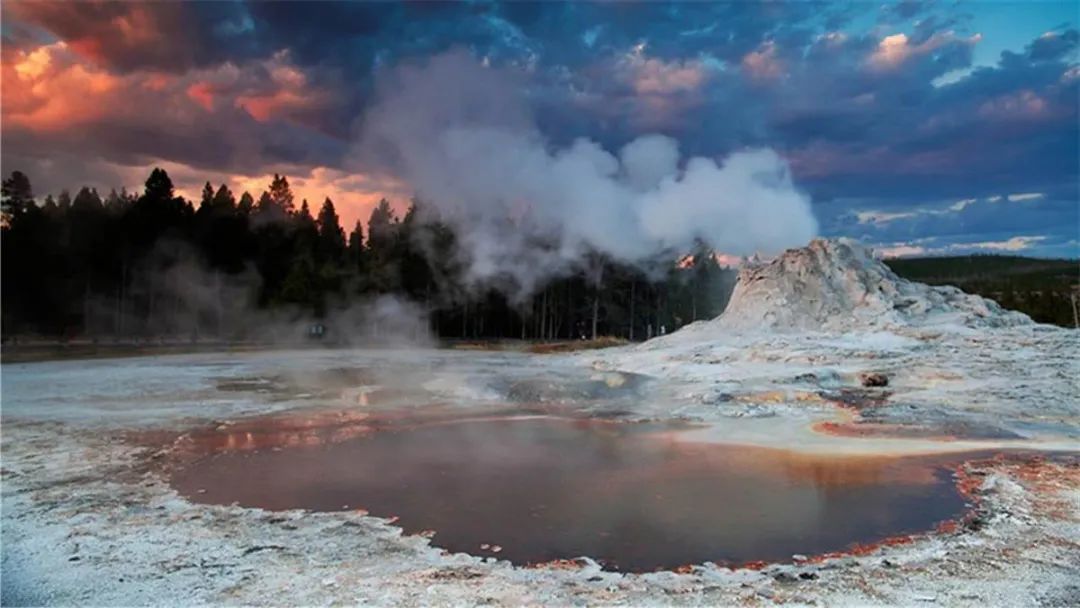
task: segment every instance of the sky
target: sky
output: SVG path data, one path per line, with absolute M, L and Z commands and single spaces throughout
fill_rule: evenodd
M 286 173 L 298 195 L 316 207 L 331 196 L 348 226 L 366 215 L 383 195 L 401 206 L 411 196 L 410 185 L 389 167 L 357 152 L 377 83 L 398 66 L 455 50 L 514 74 L 547 141 L 558 147 L 584 136 L 613 151 L 643 134 L 659 133 L 675 139 L 682 153 L 721 160 L 735 152 L 769 147 L 789 164 L 796 186 L 809 195 L 822 235 L 857 237 L 891 256 L 983 252 L 1080 257 L 1080 78 L 1078 6 L 1075 2 L 802 2 L 745 0 L 731 3 L 534 3 L 100 2 L 2 2 L 0 159 L 5 174 L 17 169 L 28 174 L 38 196 L 86 185 L 138 191 L 152 166 L 165 167 L 182 193 L 195 200 L 205 180 L 258 196 L 274 173 Z

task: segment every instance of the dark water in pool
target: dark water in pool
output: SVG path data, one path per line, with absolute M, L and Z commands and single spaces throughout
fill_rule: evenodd
M 501 547 L 498 557 L 522 564 L 587 555 L 613 570 L 646 571 L 704 562 L 735 563 L 757 560 L 789 560 L 792 555 L 841 550 L 855 542 L 870 542 L 898 534 L 919 532 L 963 513 L 964 499 L 955 489 L 948 467 L 960 458 L 925 458 L 807 457 L 776 450 L 674 441 L 662 426 L 542 418 L 469 421 L 391 428 L 318 446 L 223 452 L 199 460 L 173 474 L 173 486 L 195 501 L 276 509 L 300 508 L 330 511 L 362 508 L 377 516 L 397 516 L 406 533 L 435 530 L 434 546 L 477 555 L 497 555 L 488 545 Z

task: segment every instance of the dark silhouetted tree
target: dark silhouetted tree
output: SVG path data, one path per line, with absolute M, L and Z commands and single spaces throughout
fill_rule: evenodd
M 398 289 L 400 274 L 400 261 L 397 255 L 397 242 L 399 223 L 388 201 L 384 198 L 380 200 L 370 215 L 368 226 L 367 252 L 370 263 L 368 277 L 370 287 L 379 292 L 389 292 Z
M 173 182 L 164 169 L 154 167 L 145 183 L 144 198 L 153 201 L 167 201 L 173 199 L 175 195 Z
M 287 179 L 284 175 L 275 174 L 270 186 L 269 193 L 270 198 L 278 208 L 287 214 L 291 214 L 295 212 L 294 197 Z
M 221 184 L 211 200 L 214 208 L 217 209 L 232 211 L 236 209 L 236 201 L 231 191 L 225 184 Z
M 13 171 L 11 176 L 2 182 L 2 204 L 0 204 L 5 222 L 9 222 L 12 216 L 20 214 L 30 206 L 34 204 L 34 196 L 29 178 L 20 171 Z
M 345 236 L 333 203 L 327 196 L 320 210 L 317 222 L 319 233 L 319 247 L 320 259 L 336 263 L 343 258 L 346 245 Z
M 72 202 L 70 192 L 66 189 L 62 189 L 56 200 L 58 211 L 62 213 L 67 213 L 71 206 Z
M 213 201 L 214 191 L 209 181 L 207 181 L 202 189 L 199 208 L 207 207 L 208 208 L 213 205 Z
M 251 214 L 255 206 L 253 198 L 249 192 L 244 191 L 238 203 L 238 210 L 242 215 L 247 216 Z

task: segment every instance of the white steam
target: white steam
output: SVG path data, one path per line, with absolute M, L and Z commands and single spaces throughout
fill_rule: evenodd
M 703 157 L 681 159 L 676 140 L 662 135 L 642 135 L 613 154 L 584 137 L 563 148 L 555 147 L 541 134 L 519 93 L 527 88 L 510 73 L 482 65 L 460 50 L 433 57 L 423 62 L 401 65 L 382 75 L 363 126 L 362 153 L 386 165 L 411 186 L 433 214 L 456 229 L 469 281 L 510 283 L 519 294 L 527 294 L 546 280 L 581 265 L 590 252 L 599 252 L 629 263 L 642 263 L 662 252 L 689 251 L 699 239 L 713 249 L 734 255 L 767 254 L 808 242 L 818 230 L 807 196 L 795 189 L 786 163 L 770 149 L 735 153 L 720 163 Z

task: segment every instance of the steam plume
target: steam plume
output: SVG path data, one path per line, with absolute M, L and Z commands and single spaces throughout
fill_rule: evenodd
M 564 147 L 555 147 L 541 134 L 521 94 L 526 88 L 514 73 L 481 65 L 466 52 L 454 51 L 420 62 L 403 64 L 381 75 L 373 105 L 365 117 L 360 151 L 368 160 L 377 159 L 410 184 L 432 213 L 456 229 L 469 282 L 510 280 L 519 294 L 527 294 L 545 280 L 581 265 L 590 252 L 599 252 L 629 263 L 641 263 L 665 251 L 688 251 L 698 238 L 713 249 L 733 254 L 771 253 L 805 243 L 817 233 L 808 198 L 796 189 L 785 161 L 768 149 L 735 153 L 721 162 L 701 157 L 681 158 L 676 140 L 662 135 L 642 135 L 614 153 L 583 137 Z

